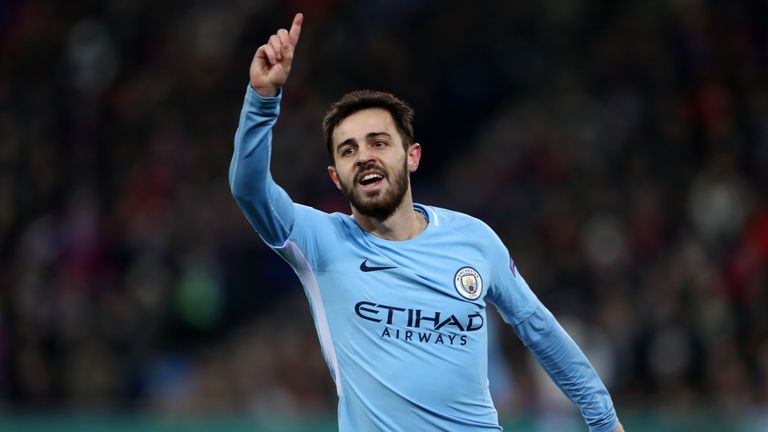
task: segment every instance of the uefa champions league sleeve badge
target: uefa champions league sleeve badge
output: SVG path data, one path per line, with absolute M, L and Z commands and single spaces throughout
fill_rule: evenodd
M 481 296 L 483 285 L 482 280 L 478 272 L 474 268 L 466 266 L 459 269 L 456 274 L 454 280 L 454 284 L 457 291 L 464 298 L 471 300 L 474 300 Z

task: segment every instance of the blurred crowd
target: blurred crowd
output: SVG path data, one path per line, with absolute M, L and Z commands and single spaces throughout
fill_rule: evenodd
M 276 130 L 271 171 L 295 201 L 329 211 L 349 211 L 327 177 L 320 121 L 329 103 L 355 88 L 374 88 L 398 93 L 416 108 L 415 133 L 424 150 L 422 166 L 412 177 L 415 201 L 467 212 L 486 221 L 504 240 L 524 277 L 592 358 L 620 408 L 743 411 L 768 405 L 768 85 L 768 5 L 760 2 L 685 0 L 662 2 L 496 2 L 473 8 L 465 2 L 316 0 L 203 2 L 10 0 L 0 4 L 0 409 L 126 409 L 175 414 L 241 412 L 262 414 L 333 413 L 336 393 L 321 354 L 302 289 L 290 268 L 260 242 L 230 197 L 227 171 L 250 60 L 256 48 L 301 9 L 306 23 Z M 511 383 L 497 399 L 501 413 L 547 410 L 559 405 L 510 328 L 498 328 L 501 378 Z

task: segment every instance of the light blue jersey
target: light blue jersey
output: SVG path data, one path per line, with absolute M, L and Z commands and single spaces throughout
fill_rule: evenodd
M 490 395 L 487 374 L 487 338 L 486 306 L 493 303 L 554 380 L 579 407 L 592 431 L 611 431 L 619 424 L 609 394 L 582 353 L 531 291 L 496 234 L 485 223 L 461 213 L 420 204 L 413 205 L 429 221 L 424 231 L 408 241 L 389 241 L 366 232 L 346 213 L 329 214 L 292 202 L 288 195 L 272 180 L 269 167 L 273 126 L 278 118 L 280 96 L 264 99 L 249 86 L 235 139 L 235 148 L 228 178 L 238 204 L 263 240 L 289 263 L 300 279 L 310 304 L 321 347 L 337 389 L 339 429 L 343 432 L 377 431 L 398 432 L 425 431 L 501 431 Z

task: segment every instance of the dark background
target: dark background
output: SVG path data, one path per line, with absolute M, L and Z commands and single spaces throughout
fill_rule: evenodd
M 349 210 L 328 179 L 320 123 L 328 104 L 352 89 L 373 88 L 394 92 L 415 106 L 415 134 L 424 151 L 421 167 L 412 177 L 415 201 L 467 212 L 486 221 L 502 236 L 524 277 L 588 353 L 610 389 L 619 410 L 764 412 L 768 398 L 768 7 L 765 2 L 666 1 L 444 2 L 409 0 L 360 2 L 328 0 L 202 2 L 128 0 L 63 2 L 6 0 L 0 7 L 0 407 L 7 411 L 91 409 L 179 414 L 237 412 L 277 415 L 335 412 L 335 391 L 320 352 L 303 291 L 291 269 L 261 243 L 231 199 L 226 176 L 250 61 L 255 49 L 298 11 L 305 12 L 305 23 L 275 134 L 272 172 L 294 200 L 328 211 Z M 558 410 L 561 405 L 509 328 L 501 328 L 498 338 L 506 363 L 494 368 L 495 399 L 502 414 Z

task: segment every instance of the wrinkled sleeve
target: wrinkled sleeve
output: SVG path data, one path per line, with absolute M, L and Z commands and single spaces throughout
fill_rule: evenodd
M 292 201 L 286 192 L 274 182 L 270 172 L 272 129 L 278 118 L 281 91 L 274 97 L 263 97 L 248 85 L 234 140 L 234 151 L 229 170 L 229 182 L 232 193 L 238 205 L 252 226 L 270 247 L 280 247 L 286 242 L 291 233 L 295 219 L 295 208 Z
M 578 406 L 591 432 L 609 432 L 614 430 L 619 424 L 610 395 L 587 358 L 546 308 L 541 304 L 528 319 L 513 326 L 516 333 L 529 349 L 547 373 L 568 398 Z
M 609 432 L 614 430 L 619 424 L 610 395 L 584 354 L 564 330 L 546 307 L 542 304 L 529 287 L 510 258 L 507 250 L 498 238 L 494 238 L 496 254 L 492 260 L 495 269 L 488 295 L 492 303 L 496 305 L 505 321 L 511 325 L 518 336 L 532 353 L 550 377 L 571 401 L 578 406 L 591 432 Z

